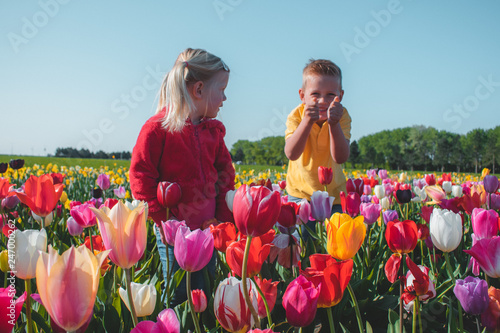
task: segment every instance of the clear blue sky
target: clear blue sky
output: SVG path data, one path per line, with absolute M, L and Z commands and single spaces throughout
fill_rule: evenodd
M 57 147 L 87 148 L 93 151 L 131 151 L 141 126 L 154 112 L 161 79 L 169 70 L 178 54 L 187 47 L 203 48 L 221 57 L 231 69 L 226 101 L 219 116 L 227 128 L 226 143 L 229 148 L 239 139 L 257 140 L 267 136 L 284 135 L 286 115 L 301 102 L 298 97 L 302 69 L 309 58 L 327 58 L 337 63 L 343 70 L 345 95 L 342 102 L 352 116 L 352 140 L 383 130 L 423 124 L 463 135 L 474 128 L 491 128 L 499 125 L 500 97 L 500 2 L 493 0 L 477 2 L 458 0 L 428 1 L 407 0 L 355 1 L 286 1 L 216 0 L 168 1 L 99 1 L 53 0 L 27 1 L 5 0 L 0 6 L 0 134 L 0 154 L 53 155 Z

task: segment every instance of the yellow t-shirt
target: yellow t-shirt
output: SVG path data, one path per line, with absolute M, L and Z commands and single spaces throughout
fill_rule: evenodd
M 288 194 L 296 197 L 309 199 L 314 191 L 324 191 L 324 186 L 320 184 L 318 176 L 318 166 L 333 168 L 333 180 L 327 187 L 328 193 L 335 198 L 334 204 L 340 204 L 340 191 L 346 191 L 346 179 L 342 169 L 342 166 L 334 162 L 330 152 L 330 136 L 328 123 L 325 121 L 321 127 L 315 123 L 312 127 L 308 137 L 304 151 L 298 159 L 294 161 L 289 161 L 286 187 Z M 301 104 L 290 113 L 286 122 L 285 140 L 289 138 L 294 132 L 302 120 L 304 115 L 304 104 Z M 346 139 L 350 141 L 351 135 L 351 118 L 347 110 L 344 107 L 342 117 L 339 123 Z

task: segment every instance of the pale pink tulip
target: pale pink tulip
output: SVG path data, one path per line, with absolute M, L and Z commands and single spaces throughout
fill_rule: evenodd
M 100 273 L 100 268 L 110 251 L 103 251 L 96 256 L 83 245 L 77 248 L 72 247 L 60 255 L 50 245 L 48 253 L 41 252 L 38 261 L 36 271 L 36 280 L 40 298 L 51 318 L 58 326 L 69 332 L 75 331 L 86 323 L 92 313 L 99 285 Z

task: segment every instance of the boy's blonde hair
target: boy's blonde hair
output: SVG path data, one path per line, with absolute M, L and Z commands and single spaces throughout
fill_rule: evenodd
M 194 49 L 188 48 L 179 55 L 173 67 L 164 79 L 160 89 L 159 97 L 159 101 L 156 113 L 160 112 L 166 107 L 166 114 L 162 122 L 162 127 L 171 132 L 180 132 L 184 126 L 187 119 L 191 112 L 195 108 L 187 87 L 189 83 L 200 81 L 206 82 L 221 70 L 229 72 L 229 69 L 223 61 L 218 57 L 202 49 Z
M 321 59 L 313 60 L 315 59 L 310 59 L 303 70 L 303 79 L 302 88 L 305 88 L 306 79 L 308 75 L 326 75 L 336 77 L 338 77 L 340 81 L 340 86 L 342 86 L 342 73 L 340 68 L 336 64 L 329 60 Z

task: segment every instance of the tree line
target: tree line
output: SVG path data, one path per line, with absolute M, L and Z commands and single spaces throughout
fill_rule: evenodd
M 101 150 L 94 153 L 86 149 L 80 149 L 78 150 L 74 148 L 69 147 L 67 148 L 57 148 L 55 152 L 55 157 L 71 158 L 84 158 L 107 159 L 120 159 L 127 160 L 131 159 L 131 153 L 126 151 L 119 152 L 115 152 L 107 153 Z
M 494 174 L 500 157 L 500 126 L 490 129 L 475 129 L 463 135 L 420 125 L 415 126 L 381 131 L 377 133 L 364 136 L 357 141 L 351 141 L 350 154 L 346 167 L 357 168 L 383 168 L 391 170 L 414 170 L 448 172 L 479 172 L 487 166 Z M 285 141 L 283 135 L 273 137 L 267 137 L 257 141 L 240 140 L 234 143 L 230 152 L 234 162 L 245 164 L 280 165 L 287 164 L 288 160 L 284 152 Z

